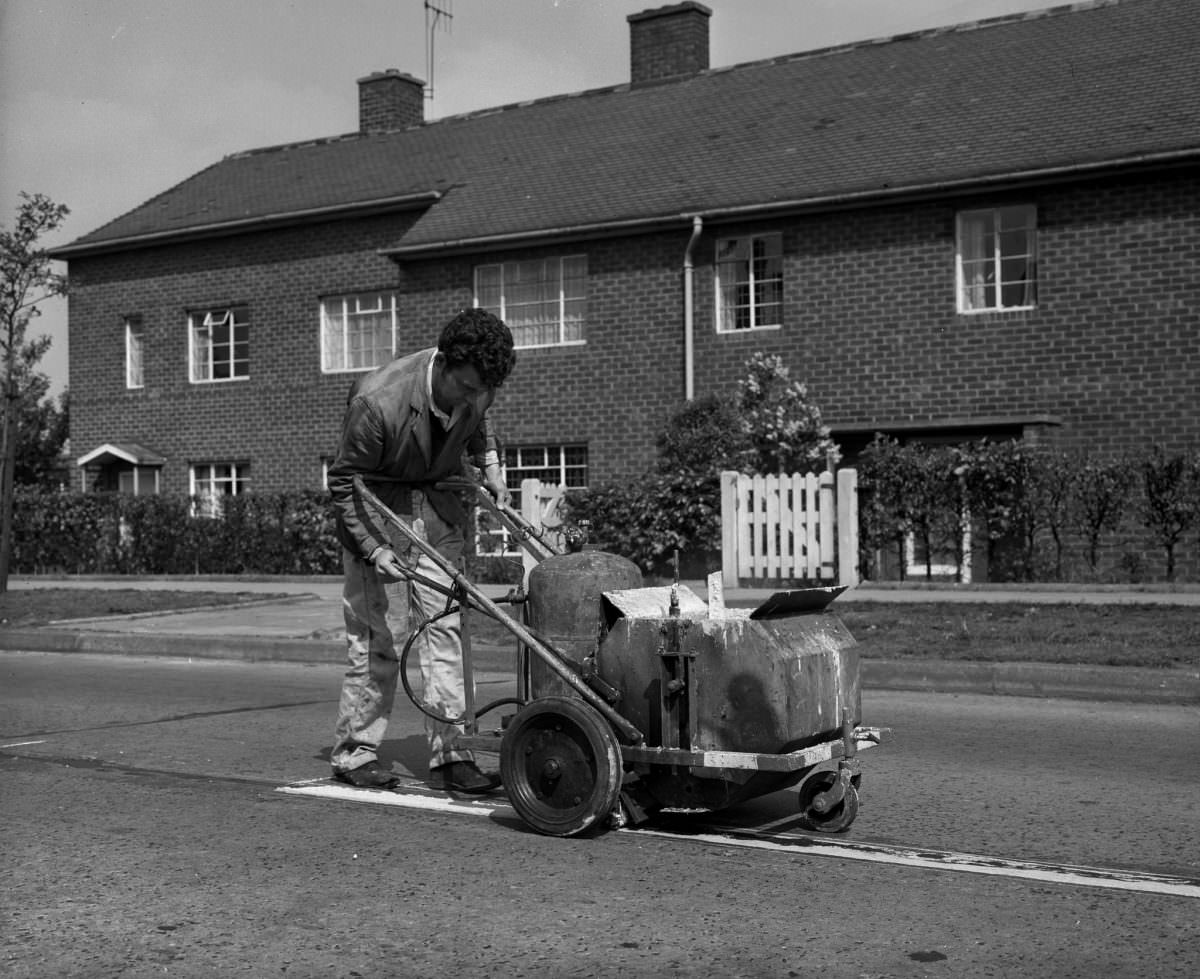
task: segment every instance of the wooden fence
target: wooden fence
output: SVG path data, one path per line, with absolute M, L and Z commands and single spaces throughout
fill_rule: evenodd
M 722 576 L 726 588 L 737 587 L 740 582 L 791 579 L 853 585 L 858 583 L 858 518 L 856 469 L 842 469 L 836 473 L 772 476 L 749 476 L 734 472 L 721 473 Z
M 796 580 L 854 585 L 858 582 L 858 535 L 857 472 L 849 468 L 835 473 L 782 476 L 751 476 L 727 471 L 721 474 L 722 578 L 725 588 L 736 588 L 740 582 Z M 528 478 L 521 483 L 521 513 L 533 526 L 543 529 L 551 546 L 562 546 L 557 533 L 561 520 L 557 508 L 566 488 Z M 525 553 L 524 558 L 526 577 L 536 561 Z

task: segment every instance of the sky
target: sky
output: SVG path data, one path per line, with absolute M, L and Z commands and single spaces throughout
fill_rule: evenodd
M 12 229 L 21 192 L 42 193 L 71 210 L 62 227 L 42 242 L 49 246 L 65 244 L 118 217 L 233 152 L 356 131 L 358 78 L 375 71 L 396 68 L 432 84 L 426 119 L 627 82 L 629 75 L 629 14 L 668 5 L 674 0 L 430 0 L 450 17 L 428 13 L 424 0 L 0 0 L 0 227 Z M 717 67 L 1051 6 L 1065 0 L 704 0 L 710 18 L 710 66 Z M 59 395 L 67 383 L 68 334 L 66 300 L 51 300 L 30 326 L 30 336 L 49 335 L 52 347 L 38 367 L 51 378 L 51 395 Z

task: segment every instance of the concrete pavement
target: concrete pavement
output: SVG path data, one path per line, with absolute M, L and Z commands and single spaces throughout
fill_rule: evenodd
M 235 577 L 218 576 L 119 578 L 81 576 L 67 577 L 10 578 L 9 588 L 121 588 L 264 593 L 264 599 L 241 604 L 173 612 L 78 619 L 65 608 L 62 619 L 37 627 L 0 628 L 0 650 L 108 654 L 341 664 L 345 655 L 341 608 L 341 580 L 336 577 Z M 1139 669 L 1048 664 L 863 659 L 864 687 L 951 693 L 981 693 L 1134 702 L 1200 704 L 1200 671 Z M 1016 588 L 1000 586 L 898 587 L 872 584 L 854 588 L 837 599 L 838 605 L 860 602 L 981 601 L 1035 603 L 1166 604 L 1200 606 L 1200 587 L 1130 589 L 1061 587 Z M 515 656 L 513 645 L 475 644 L 476 669 L 482 673 L 513 671 Z M 725 591 L 728 606 L 755 607 L 775 590 L 739 588 Z M 508 593 L 509 586 L 487 585 L 480 588 L 493 599 Z M 703 582 L 686 582 L 700 597 L 705 595 Z

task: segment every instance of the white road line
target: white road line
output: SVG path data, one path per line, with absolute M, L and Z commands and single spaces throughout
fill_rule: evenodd
M 1097 868 L 1065 866 L 1008 860 L 977 855 L 845 842 L 815 842 L 811 837 L 768 837 L 714 833 L 683 834 L 651 829 L 637 829 L 639 833 L 675 839 L 686 839 L 723 845 L 888 864 L 920 868 L 1016 878 L 1077 886 L 1135 891 L 1181 897 L 1200 898 L 1200 882 L 1192 879 Z
M 1072 886 L 1132 891 L 1186 898 L 1200 898 L 1200 880 L 1098 868 L 1054 865 L 919 848 L 896 847 L 771 833 L 761 831 L 681 833 L 647 828 L 621 830 L 642 835 L 720 845 L 774 851 L 800 857 L 808 856 L 844 859 L 917 868 L 1013 878 Z M 289 794 L 422 810 L 482 816 L 498 815 L 520 819 L 510 804 L 495 799 L 465 800 L 421 793 L 425 786 L 418 781 L 402 782 L 399 791 L 357 789 L 320 778 L 279 787 L 277 791 Z
M 46 743 L 45 740 L 36 740 L 32 741 L 20 742 L 0 745 L 0 750 L 11 748 L 34 745 Z
M 431 796 L 405 792 L 363 789 L 331 782 L 325 778 L 281 787 L 276 790 L 284 793 L 404 808 L 487 816 L 500 813 L 518 818 L 509 804 L 482 800 L 478 802 L 453 799 L 442 795 Z

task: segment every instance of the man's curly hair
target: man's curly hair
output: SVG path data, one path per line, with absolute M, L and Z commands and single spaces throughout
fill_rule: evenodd
M 516 356 L 511 332 L 503 321 L 491 313 L 479 308 L 469 308 L 461 311 L 445 326 L 438 340 L 437 349 L 444 355 L 446 366 L 450 368 L 467 364 L 475 367 L 483 384 L 490 388 L 499 388 L 515 366 Z

